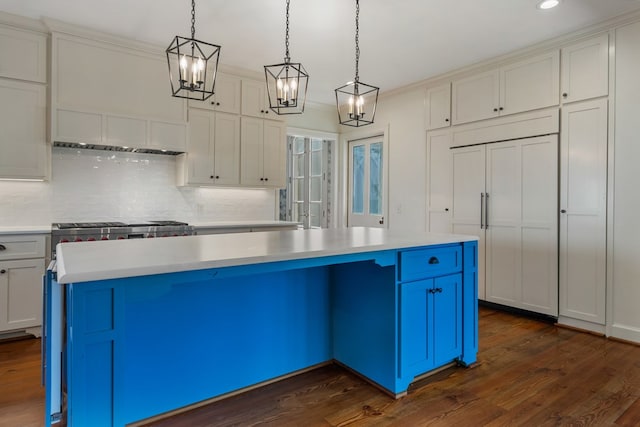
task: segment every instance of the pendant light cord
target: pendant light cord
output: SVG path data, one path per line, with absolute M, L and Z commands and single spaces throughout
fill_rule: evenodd
M 359 42 L 359 12 L 360 14 L 359 0 L 356 0 L 356 22 L 355 45 L 356 46 L 355 53 L 355 82 L 357 83 L 359 80 L 359 59 L 360 55 Z
M 192 0 L 191 22 L 191 38 L 194 39 L 195 39 L 195 0 Z
M 285 63 L 289 63 L 290 61 L 289 44 L 289 10 L 290 0 L 286 0 L 286 25 L 285 46 L 286 50 L 285 57 Z

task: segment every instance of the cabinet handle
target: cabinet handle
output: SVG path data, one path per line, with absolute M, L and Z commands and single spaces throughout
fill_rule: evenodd
M 0 251 L 2 251 L 6 250 L 6 246 L 5 246 L 1 244 L 0 245 Z
M 562 97 L 566 99 L 568 97 L 568 93 L 564 93 L 563 92 Z
M 564 213 L 562 214 L 566 213 L 566 210 L 565 209 L 561 209 L 560 212 L 560 213 Z
M 268 181 L 268 178 L 264 178 L 265 181 Z
M 485 214 L 485 222 L 484 220 L 485 225 L 485 229 L 489 229 L 489 193 L 485 193 L 485 210 L 484 208 Z
M 447 212 L 449 211 L 449 208 L 446 208 L 444 209 L 446 213 Z
M 260 178 L 261 181 L 264 181 L 264 178 Z
M 5 274 L 6 272 L 5 268 L 4 270 L 3 268 L 1 271 L 0 269 L 0 274 Z
M 215 102 L 213 101 L 210 102 L 211 105 L 215 105 Z
M 480 210 L 480 225 L 481 229 L 484 229 L 484 193 L 481 193 Z
M 269 110 L 265 110 L 265 114 L 269 114 Z
M 214 179 L 214 176 L 212 175 L 211 174 L 210 179 Z
M 441 288 L 435 288 L 435 291 L 438 293 L 442 293 L 443 289 Z
M 216 102 L 216 105 L 218 106 L 221 104 L 218 102 Z
M 502 111 L 505 109 L 503 107 L 499 107 L 499 110 Z
M 498 112 L 498 108 L 494 108 L 493 110 L 494 112 Z
M 262 113 L 265 113 L 265 111 L 263 110 L 259 111 Z
M 439 259 L 437 257 L 433 256 L 429 259 L 428 263 L 431 265 L 439 264 Z
M 215 177 L 215 179 L 219 179 L 220 178 L 217 174 Z
M 445 118 L 445 122 L 449 122 L 449 118 Z

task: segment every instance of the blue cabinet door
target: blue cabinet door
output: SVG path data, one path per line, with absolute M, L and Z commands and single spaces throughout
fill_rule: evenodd
M 434 299 L 433 311 L 434 362 L 436 367 L 450 362 L 460 357 L 462 353 L 462 274 L 455 274 L 434 279 L 433 292 Z
M 428 371 L 434 367 L 433 340 L 432 328 L 433 320 L 433 285 L 434 281 L 430 279 L 400 284 L 400 364 L 399 377 L 412 377 L 420 373 Z

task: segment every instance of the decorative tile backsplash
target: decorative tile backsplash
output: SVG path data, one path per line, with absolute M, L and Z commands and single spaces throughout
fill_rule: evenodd
M 75 149 L 54 147 L 52 154 L 52 177 L 50 182 L 28 182 L 0 181 L 0 225 L 46 225 L 53 222 L 130 219 L 170 219 L 186 221 L 271 220 L 275 217 L 276 190 L 175 187 L 175 157 L 160 155 Z

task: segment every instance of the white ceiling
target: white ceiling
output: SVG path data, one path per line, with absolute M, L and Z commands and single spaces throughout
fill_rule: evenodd
M 360 0 L 360 78 L 362 82 L 379 86 L 382 92 L 399 87 L 551 38 L 636 10 L 640 10 L 640 0 L 563 0 L 559 7 L 545 11 L 536 9 L 537 0 Z M 292 61 L 302 63 L 310 74 L 308 100 L 324 103 L 334 103 L 334 89 L 354 78 L 354 64 L 355 0 L 290 0 L 290 50 Z M 190 36 L 190 0 L 0 0 L 0 10 L 33 18 L 48 17 L 167 47 L 175 35 Z M 196 0 L 196 39 L 222 45 L 220 63 L 262 72 L 262 66 L 281 62 L 284 56 L 284 28 L 285 0 Z

